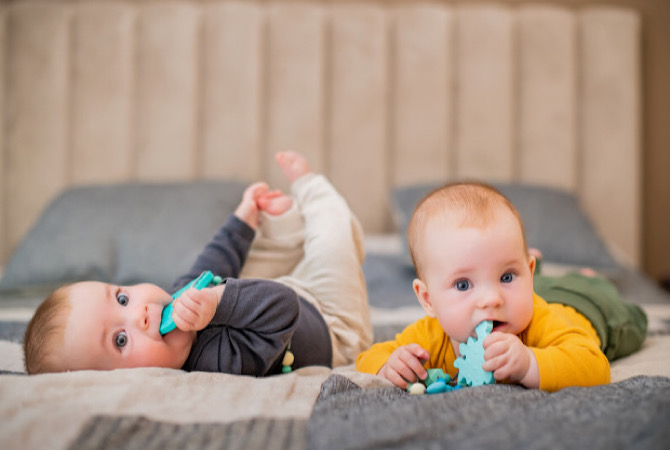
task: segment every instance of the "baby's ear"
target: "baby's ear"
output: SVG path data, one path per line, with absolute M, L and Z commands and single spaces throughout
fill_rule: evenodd
M 535 256 L 533 255 L 529 255 L 528 262 L 529 262 L 529 266 L 530 272 L 532 277 L 533 276 L 536 268 L 537 262 L 537 260 Z
M 421 305 L 429 317 L 436 317 L 430 300 L 429 295 L 426 285 L 421 279 L 417 278 L 413 280 L 413 289 L 418 300 Z

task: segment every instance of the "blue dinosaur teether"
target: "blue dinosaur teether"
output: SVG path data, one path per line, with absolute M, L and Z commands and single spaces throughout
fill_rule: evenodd
M 171 296 L 174 302 L 182 293 L 188 289 L 193 288 L 200 290 L 211 285 L 212 284 L 217 285 L 222 283 L 222 278 L 218 276 L 214 276 L 211 271 L 203 271 L 198 277 L 191 281 Z M 160 334 L 163 336 L 177 327 L 172 318 L 173 312 L 173 303 L 171 302 L 162 310 L 160 329 Z
M 491 333 L 493 326 L 492 321 L 483 321 L 474 329 L 477 335 L 477 339 L 469 337 L 466 343 L 460 343 L 459 348 L 460 356 L 454 361 L 454 366 L 459 369 L 458 378 L 458 385 L 465 386 L 480 386 L 486 384 L 494 384 L 495 380 L 492 372 L 484 371 L 482 367 L 484 360 L 483 340 Z

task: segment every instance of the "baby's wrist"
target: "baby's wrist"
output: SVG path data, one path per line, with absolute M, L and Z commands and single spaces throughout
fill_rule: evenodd
M 216 299 L 217 304 L 217 306 L 220 302 L 226 287 L 225 282 L 214 287 L 213 288 L 213 289 L 217 295 L 217 301 Z
M 377 375 L 383 377 L 383 378 L 387 378 L 386 375 L 386 370 L 388 363 L 388 362 L 386 363 L 380 367 L 381 368 L 377 371 Z
M 528 388 L 539 388 L 539 369 L 535 355 L 533 351 L 529 348 L 525 347 L 528 354 L 529 360 L 529 364 L 525 374 L 522 378 L 520 382 L 522 385 Z
M 251 208 L 244 208 L 240 206 L 233 214 L 233 215 L 246 224 L 255 231 L 258 226 L 258 211 L 255 209 L 250 211 Z

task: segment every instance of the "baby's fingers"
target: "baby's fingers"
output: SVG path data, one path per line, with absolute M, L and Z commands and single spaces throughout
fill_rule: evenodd
M 423 365 L 430 357 L 429 352 L 417 344 L 413 343 L 404 347 L 407 353 L 401 355 L 404 357 L 404 361 L 410 370 L 420 379 L 425 379 L 427 376 L 427 372 Z M 411 381 L 413 379 L 407 379 Z
M 263 182 L 255 182 L 246 188 L 244 192 L 243 197 L 249 198 L 254 200 L 260 196 L 266 193 L 269 189 L 267 183 Z
M 198 311 L 197 304 L 192 298 L 187 295 L 188 291 L 185 291 L 173 304 L 173 319 L 178 328 L 185 331 L 193 330 L 198 320 Z
M 414 383 L 418 381 L 418 377 L 415 371 L 409 367 L 405 364 L 395 365 L 393 373 L 400 378 L 396 381 L 393 383 L 403 388 L 406 388 L 408 383 Z
M 217 295 L 210 289 L 196 290 L 198 289 L 189 289 L 182 294 L 173 304 L 174 311 L 173 318 L 177 327 L 183 330 L 201 330 L 210 322 L 215 313 L 217 302 Z
M 397 372 L 393 370 L 389 370 L 385 372 L 385 377 L 395 385 L 405 390 L 408 386 L 408 382 Z
M 399 347 L 392 353 L 386 365 L 386 370 L 394 374 L 392 381 L 397 385 L 403 388 L 407 386 L 407 382 L 415 382 L 419 379 L 425 379 L 427 374 L 422 362 L 428 359 L 428 352 L 416 344 L 410 344 L 410 345 Z

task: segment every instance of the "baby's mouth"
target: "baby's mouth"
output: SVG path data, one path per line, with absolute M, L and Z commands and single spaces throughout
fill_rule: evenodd
M 493 326 L 492 331 L 498 331 L 506 325 L 506 322 L 498 321 L 497 320 L 493 320 L 492 322 Z

